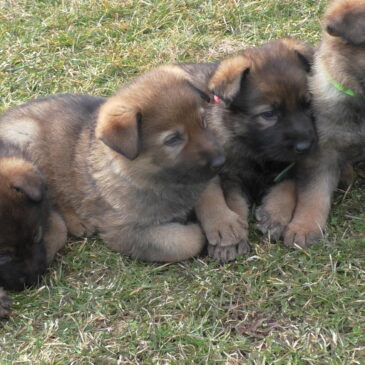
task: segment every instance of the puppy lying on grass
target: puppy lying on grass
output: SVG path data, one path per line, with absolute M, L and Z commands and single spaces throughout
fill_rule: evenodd
M 205 243 L 205 237 L 199 225 L 186 221 L 200 194 L 222 166 L 225 160 L 224 153 L 213 131 L 207 126 L 204 110 L 211 98 L 192 82 L 190 75 L 177 66 L 163 66 L 141 76 L 124 87 L 109 99 L 83 95 L 60 95 L 33 101 L 9 110 L 0 118 L 0 133 L 5 143 L 12 143 L 21 152 L 26 151 L 30 160 L 44 177 L 51 201 L 51 213 L 59 212 L 70 234 L 77 236 L 97 232 L 107 245 L 116 251 L 134 258 L 150 261 L 179 261 L 195 256 L 201 251 Z M 65 240 L 64 233 L 59 224 L 49 226 L 45 233 L 53 238 L 58 250 Z
M 26 150 L 22 151 L 16 146 L 10 143 L 5 143 L 0 139 L 0 257 L 0 287 L 13 290 L 20 290 L 30 285 L 37 283 L 40 277 L 44 272 L 47 265 L 52 259 L 57 249 L 63 245 L 66 238 L 66 230 L 60 217 L 56 212 L 50 212 L 49 198 L 43 177 L 38 169 L 31 161 L 27 155 Z M 0 289 L 0 317 L 8 316 L 10 303 L 3 289 Z M 49 233 L 58 231 L 58 238 Z

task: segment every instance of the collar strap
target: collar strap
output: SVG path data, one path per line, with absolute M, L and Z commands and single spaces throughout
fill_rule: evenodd
M 335 81 L 330 81 L 330 84 L 339 91 L 346 94 L 347 95 L 352 96 L 360 96 L 358 95 L 356 95 L 356 94 L 353 90 L 344 88 L 344 86 Z M 365 97 L 365 95 L 359 95 L 363 97 Z

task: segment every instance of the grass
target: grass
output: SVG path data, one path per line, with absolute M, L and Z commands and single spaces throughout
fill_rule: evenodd
M 307 250 L 297 251 L 266 241 L 255 231 L 251 232 L 252 253 L 223 267 L 205 257 L 170 265 L 145 264 L 128 259 L 111 252 L 96 238 L 70 242 L 50 268 L 43 284 L 20 293 L 10 293 L 13 303 L 13 312 L 10 320 L 0 322 L 0 364 L 324 364 L 365 364 L 365 215 L 362 202 L 365 198 L 362 188 L 365 179 L 360 167 L 355 185 L 347 194 L 337 192 L 327 235 L 323 243 Z M 298 0 L 222 1 L 194 0 L 182 1 L 160 0 L 141 1 L 129 0 L 0 0 L 0 81 L 1 110 L 39 96 L 63 92 L 74 92 L 109 95 L 125 82 L 160 63 L 215 60 L 249 45 L 260 44 L 270 39 L 291 35 L 315 44 L 320 38 L 319 18 L 328 1 Z

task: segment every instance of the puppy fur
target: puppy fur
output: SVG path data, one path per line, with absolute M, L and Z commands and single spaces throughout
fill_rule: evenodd
M 57 220 L 57 216 L 51 210 L 48 196 L 43 177 L 36 166 L 31 162 L 25 151 L 21 151 L 16 146 L 0 140 L 0 233 L 0 286 L 13 290 L 20 290 L 37 282 L 45 271 L 47 263 L 53 259 L 54 249 L 47 250 L 47 245 L 54 247 L 57 243 L 57 237 L 49 237 L 46 232 L 51 228 L 55 231 Z M 0 317 L 6 316 L 10 309 L 10 303 L 3 289 L 0 289 Z M 63 233 L 61 240 L 66 241 L 66 232 L 64 228 Z
M 196 65 L 195 69 L 207 68 L 212 72 L 209 87 L 218 102 L 207 111 L 207 121 L 221 138 L 226 153 L 227 161 L 219 176 L 206 190 L 202 195 L 196 209 L 197 214 L 209 241 L 208 251 L 211 256 L 222 262 L 229 261 L 249 250 L 247 239 L 248 211 L 250 203 L 260 201 L 262 195 L 273 183 L 273 179 L 292 162 L 298 161 L 315 145 L 316 137 L 310 105 L 307 80 L 312 60 L 313 49 L 294 39 L 287 38 L 271 42 L 260 47 L 248 49 L 241 54 L 223 60 L 218 66 Z M 194 67 L 188 64 L 187 68 L 193 73 Z M 195 73 L 201 78 L 202 71 Z
M 52 199 L 52 204 L 60 213 L 70 234 L 77 236 L 98 232 L 106 244 L 114 250 L 132 257 L 149 261 L 177 261 L 187 259 L 198 254 L 205 244 L 205 237 L 199 225 L 187 221 L 188 216 L 201 193 L 224 162 L 223 150 L 213 132 L 208 128 L 204 118 L 204 109 L 209 100 L 208 95 L 194 84 L 187 73 L 177 66 L 163 66 L 141 76 L 121 89 L 118 93 L 108 99 L 84 95 L 60 95 L 30 102 L 9 111 L 0 119 L 0 132 L 5 139 L 12 140 L 21 151 L 27 146 L 30 156 L 44 176 Z
M 283 234 L 285 243 L 289 246 L 297 246 L 306 247 L 316 242 L 322 238 L 330 209 L 332 194 L 342 176 L 347 178 L 351 169 L 350 163 L 363 160 L 365 155 L 365 27 L 365 2 L 358 0 L 336 0 L 330 4 L 323 19 L 323 35 L 321 43 L 315 55 L 314 72 L 310 80 L 310 87 L 313 97 L 313 105 L 319 139 L 318 147 L 299 164 L 298 169 L 297 204 L 280 213 L 290 217 L 294 211 L 292 219 L 287 222 L 287 226 Z M 270 221 L 275 222 L 280 219 L 275 208 L 271 213 Z M 334 86 L 334 82 L 342 86 L 342 91 Z M 279 202 L 281 194 L 276 197 Z

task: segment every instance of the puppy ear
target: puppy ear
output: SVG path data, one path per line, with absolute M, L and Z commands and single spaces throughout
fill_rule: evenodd
M 238 55 L 226 59 L 221 62 L 212 77 L 209 83 L 209 88 L 213 93 L 221 98 L 226 101 L 230 102 L 236 96 L 240 89 L 242 79 L 249 73 L 251 65 L 250 59 L 244 55 Z
M 140 114 L 138 110 L 134 107 L 125 103 L 116 97 L 108 100 L 100 109 L 95 133 L 97 138 L 101 139 L 101 141 L 114 150 L 131 160 L 135 159 L 139 153 L 139 138 L 139 126 Z
M 301 52 L 296 50 L 296 53 L 303 67 L 308 74 L 311 70 L 313 64 L 313 60 L 314 50 L 308 57 L 308 53 L 307 55 L 302 53 Z
M 342 13 L 338 11 L 333 13 L 330 12 L 325 18 L 324 24 L 324 28 L 326 32 L 330 35 L 334 37 L 339 37 L 356 46 L 359 46 L 365 43 L 365 7 L 362 3 L 362 12 L 357 8 L 349 9 L 349 11 Z
M 44 182 L 41 176 L 38 171 L 33 168 L 28 168 L 23 170 L 21 169 L 17 169 L 11 174 L 10 179 L 11 187 L 16 190 L 22 193 L 33 202 L 40 202 L 44 195 L 45 187 Z
M 309 73 L 313 64 L 314 56 L 314 48 L 304 43 L 294 39 L 290 38 L 285 38 L 281 40 L 288 48 L 294 50 L 294 51 L 298 57 L 301 64 L 305 70 L 305 71 Z

